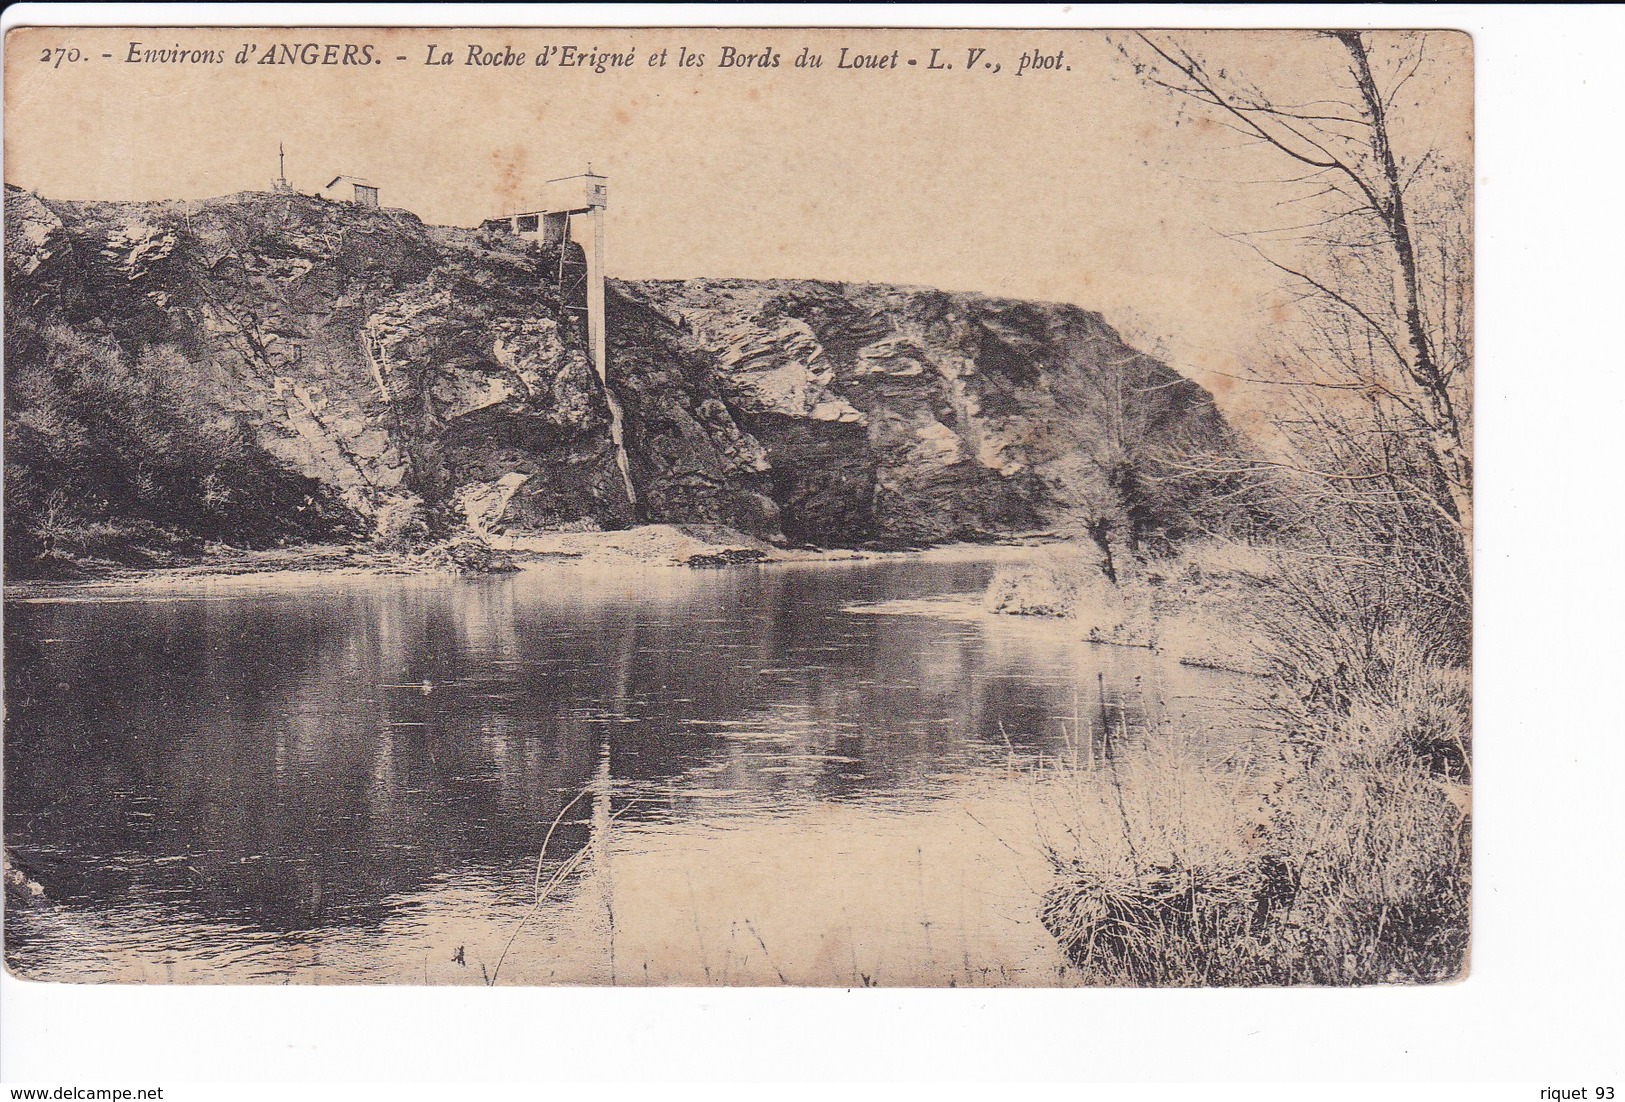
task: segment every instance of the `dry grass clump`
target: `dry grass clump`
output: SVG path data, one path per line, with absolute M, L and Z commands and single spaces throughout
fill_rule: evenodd
M 1050 766 L 1052 787 L 1072 795 L 1041 813 L 1060 842 L 1048 845 L 1055 881 L 1044 896 L 1041 917 L 1087 983 L 1155 986 L 1424 983 L 1457 978 L 1466 966 L 1470 905 L 1470 676 L 1464 666 L 1439 658 L 1439 644 L 1420 628 L 1313 566 L 1289 562 L 1274 579 L 1250 592 L 1246 628 L 1267 664 L 1267 676 L 1255 681 L 1254 715 L 1279 737 L 1239 757 L 1210 761 L 1157 723 L 1139 744 Z
M 1262 599 L 1242 609 L 1249 629 L 1260 641 L 1272 688 L 1268 712 L 1279 732 L 1312 757 L 1328 751 L 1361 749 L 1372 762 L 1393 755 L 1423 763 L 1431 774 L 1463 783 L 1471 778 L 1471 671 L 1453 656 L 1462 647 L 1452 631 L 1405 614 L 1406 603 L 1383 591 L 1387 579 L 1371 577 L 1371 571 L 1348 569 L 1334 559 L 1287 557 Z
M 1029 560 L 998 567 L 984 596 L 984 606 L 988 611 L 1013 615 L 1064 617 L 1072 615 L 1080 600 L 1103 593 L 1110 585 L 1099 568 L 1099 564 L 1079 549 L 1066 546 L 1044 548 Z
M 1041 904 L 1041 918 L 1086 983 L 1147 986 L 1194 986 L 1261 982 L 1259 930 L 1279 889 L 1280 866 L 1256 842 L 1268 818 L 1262 779 L 1232 760 L 1216 761 L 1167 730 L 1156 729 L 1134 746 L 1120 741 L 1046 767 L 1042 787 L 1047 805 L 1039 809 L 1047 854 L 1056 875 Z
M 1369 755 L 1362 749 L 1337 749 L 1320 756 L 1282 787 L 1274 845 L 1291 865 L 1297 886 L 1292 905 L 1301 920 L 1276 930 L 1276 949 L 1285 982 L 1347 984 L 1436 982 L 1456 977 L 1464 968 L 1468 941 L 1470 828 L 1464 790 L 1434 776 L 1427 761 L 1405 752 Z
M 1152 588 L 1142 576 L 1121 574 L 1115 583 L 1106 576 L 1099 558 L 1075 547 L 1047 548 L 1031 560 L 999 567 L 984 594 L 984 608 L 1002 614 L 1056 617 L 1075 621 L 1080 639 L 1146 647 L 1155 641 Z
M 1064 871 L 1044 896 L 1040 916 L 1071 962 L 1085 974 L 1145 986 L 1188 986 L 1231 982 L 1235 970 L 1228 962 L 1255 927 L 1263 881 L 1255 862 L 1188 867 L 1156 864 L 1140 868 L 1120 864 L 1110 867 L 1076 865 Z
M 1370 756 L 1356 744 L 1312 757 L 1290 747 L 1264 771 L 1236 761 L 1206 762 L 1157 735 L 1164 748 L 1137 762 L 1108 760 L 1092 769 L 1066 762 L 1051 768 L 1061 787 L 1085 794 L 1040 813 L 1060 839 L 1047 844 L 1055 879 L 1042 898 L 1041 918 L 1086 983 L 1146 986 L 1416 983 L 1451 979 L 1463 969 L 1467 942 L 1469 827 L 1462 788 L 1433 774 L 1425 761 L 1403 751 Z

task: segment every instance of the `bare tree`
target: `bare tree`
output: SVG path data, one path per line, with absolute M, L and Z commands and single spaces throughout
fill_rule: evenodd
M 1219 449 L 1233 456 L 1232 442 L 1226 433 L 1216 433 L 1200 414 L 1206 399 L 1200 388 L 1151 356 L 1127 349 L 1102 335 L 1089 337 L 1091 369 L 1053 382 L 1051 391 L 1084 429 L 1078 448 L 1082 473 L 1069 474 L 1068 490 L 1079 503 L 1078 520 L 1104 556 L 1103 571 L 1115 583 L 1121 567 L 1147 553 L 1167 552 L 1171 542 L 1199 525 L 1201 507 L 1223 491 L 1223 480 L 1207 472 L 1195 472 L 1183 459 L 1194 453 Z
M 1336 31 L 1319 35 L 1327 48 L 1326 79 L 1316 89 L 1264 88 L 1248 76 L 1203 55 L 1200 44 L 1143 32 L 1117 44 L 1142 80 L 1242 138 L 1289 169 L 1276 182 L 1298 190 L 1290 205 L 1306 205 L 1314 211 L 1296 224 L 1231 233 L 1283 276 L 1296 292 L 1302 323 L 1283 336 L 1285 347 L 1260 380 L 1282 388 L 1278 424 L 1294 451 L 1275 466 L 1339 507 L 1376 543 L 1419 542 L 1428 556 L 1443 556 L 1449 604 L 1464 605 L 1470 585 L 1469 554 L 1472 520 L 1471 319 L 1468 185 L 1463 171 L 1439 147 L 1405 151 L 1394 138 L 1399 95 L 1431 64 L 1427 35 Z M 1285 74 L 1270 70 L 1263 75 L 1285 86 Z M 1418 541 L 1412 528 L 1419 524 L 1431 532 Z

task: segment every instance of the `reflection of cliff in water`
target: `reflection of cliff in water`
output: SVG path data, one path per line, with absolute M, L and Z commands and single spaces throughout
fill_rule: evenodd
M 564 710 L 533 707 L 527 730 L 497 708 L 471 713 L 436 707 L 434 695 L 461 678 L 472 697 L 502 679 L 488 664 L 512 644 L 499 593 L 469 593 L 461 600 L 359 589 L 312 598 L 25 606 L 8 609 L 7 843 L 26 849 L 60 903 L 134 894 L 278 930 L 372 919 L 369 910 L 390 893 L 418 887 L 429 873 L 457 864 L 504 866 L 516 853 L 534 853 L 565 789 L 578 788 L 589 777 L 597 735 Z M 24 654 L 23 636 L 63 640 Z
M 377 923 L 397 897 L 447 877 L 480 877 L 524 897 L 544 835 L 562 806 L 590 782 L 601 747 L 608 745 L 617 800 L 630 822 L 682 818 L 697 807 L 757 817 L 820 799 L 880 799 L 928 791 L 934 780 L 1007 751 L 1042 749 L 1058 741 L 1075 685 L 1095 682 L 1095 663 L 1124 659 L 1038 633 L 991 633 L 981 624 L 926 617 L 854 615 L 843 610 L 853 603 L 979 589 L 989 575 L 986 564 L 868 563 L 847 568 L 618 572 L 571 567 L 533 571 L 513 579 L 324 579 L 319 586 L 197 599 L 18 604 L 7 609 L 6 839 L 62 905 L 92 908 L 138 902 L 273 931 Z M 553 838 L 550 863 L 587 844 L 587 800 Z M 1108 669 L 1114 687 L 1133 674 Z

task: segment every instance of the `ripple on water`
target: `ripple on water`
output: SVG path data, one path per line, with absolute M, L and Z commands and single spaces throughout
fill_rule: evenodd
M 979 605 L 992 563 L 895 559 L 824 567 L 606 575 L 545 566 L 504 580 L 332 577 L 312 586 L 40 599 L 7 605 L 6 843 L 46 890 L 49 901 L 8 914 L 6 957 L 20 973 L 41 978 L 159 982 L 483 982 L 513 937 L 500 982 L 836 983 L 1048 982 L 1057 960 L 1034 914 L 1044 874 L 1021 763 L 1065 750 L 1067 725 L 1097 704 L 1132 729 L 1148 699 L 1200 718 L 1226 684 L 1216 676 L 1164 668 L 1152 654 L 1080 645 L 1042 626 L 987 615 Z M 548 878 L 587 851 L 531 918 L 538 862 Z M 607 784 L 612 827 L 592 813 Z

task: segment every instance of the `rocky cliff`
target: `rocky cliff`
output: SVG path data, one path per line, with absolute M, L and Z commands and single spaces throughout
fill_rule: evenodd
M 7 562 L 14 565 L 76 531 L 136 526 L 171 537 L 258 543 L 465 524 L 484 531 L 675 522 L 722 523 L 773 541 L 838 545 L 930 542 L 1045 526 L 1094 509 L 1122 482 L 1125 457 L 1157 449 L 1223 446 L 1228 434 L 1205 391 L 1126 345 L 1099 316 L 1078 308 L 917 289 L 804 281 L 611 281 L 607 394 L 554 287 L 557 258 L 507 235 L 426 225 L 405 211 L 369 210 L 300 196 L 248 193 L 200 203 L 125 204 L 51 201 L 8 187 L 6 210 L 6 428 Z M 624 457 L 609 433 L 611 394 L 622 408 Z M 1154 523 L 1177 522 L 1175 502 Z

